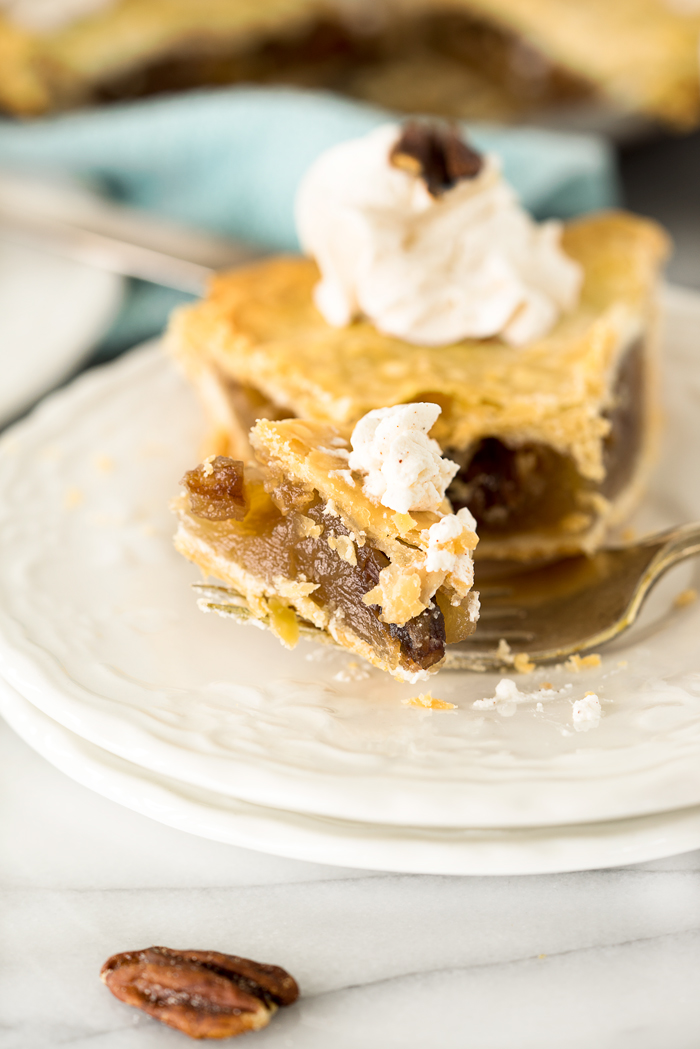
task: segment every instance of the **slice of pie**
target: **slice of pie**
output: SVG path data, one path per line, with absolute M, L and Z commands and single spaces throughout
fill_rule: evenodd
M 668 250 L 667 237 L 656 224 L 621 211 L 583 218 L 565 225 L 561 246 L 583 269 L 584 281 L 578 306 L 562 315 L 547 335 L 525 346 L 511 347 L 498 338 L 471 339 L 447 346 L 419 346 L 382 333 L 362 319 L 340 328 L 329 325 L 315 307 L 312 293 L 320 277 L 315 262 L 302 258 L 278 258 L 217 277 L 206 300 L 183 309 L 173 319 L 169 343 L 202 396 L 212 427 L 210 451 L 245 460 L 251 455 L 246 433 L 257 418 L 297 417 L 349 430 L 370 409 L 412 401 L 436 402 L 443 410 L 431 433 L 459 470 L 447 492 L 454 508 L 468 507 L 478 523 L 479 556 L 527 560 L 595 550 L 608 528 L 624 519 L 641 493 L 652 459 L 657 419 L 658 382 L 655 371 L 658 272 Z
M 289 420 L 279 422 L 259 421 L 251 433 L 253 457 L 246 462 L 213 455 L 183 477 L 185 491 L 174 506 L 180 520 L 175 540 L 177 550 L 227 587 L 214 606 L 219 612 L 267 626 L 290 648 L 304 635 L 331 640 L 399 679 L 415 680 L 440 667 L 447 645 L 464 639 L 474 630 L 479 609 L 478 595 L 472 591 L 473 569 L 471 554 L 477 540 L 470 514 L 453 515 L 448 501 L 438 495 L 437 509 L 397 512 L 367 490 L 365 473 L 353 465 L 347 433 L 319 421 Z M 440 462 L 444 477 L 453 472 L 454 466 Z

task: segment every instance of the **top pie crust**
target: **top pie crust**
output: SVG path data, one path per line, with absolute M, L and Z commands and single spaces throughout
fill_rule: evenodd
M 349 471 L 347 455 L 351 447 L 334 426 L 299 419 L 290 419 L 280 422 L 259 421 L 250 436 L 258 459 L 273 473 L 278 470 L 280 480 L 288 475 L 317 491 L 343 519 L 344 524 L 363 541 L 367 538 L 393 561 L 407 567 L 422 559 L 428 544 L 428 529 L 452 510 L 446 498 L 438 511 L 412 511 L 408 513 L 398 513 L 370 499 L 362 487 L 362 475 Z M 470 550 L 476 546 L 476 536 L 472 535 Z
M 382 605 L 386 622 L 400 622 L 406 592 L 402 584 L 408 576 L 420 581 L 420 592 L 416 597 L 422 608 L 426 608 L 439 583 L 425 569 L 425 555 L 428 548 L 430 527 L 452 511 L 449 501 L 445 498 L 439 510 L 398 513 L 370 499 L 364 491 L 362 476 L 348 470 L 347 455 L 350 445 L 335 428 L 319 423 L 291 419 L 280 422 L 259 421 L 250 436 L 257 457 L 281 483 L 287 475 L 318 492 L 327 505 L 329 512 L 340 517 L 353 538 L 361 547 L 367 540 L 389 557 L 398 586 L 393 587 L 393 598 L 386 593 L 382 599 L 377 595 L 377 603 Z M 445 549 L 452 553 L 471 553 L 478 543 L 475 531 L 465 531 L 459 539 L 451 541 Z M 465 584 L 449 575 L 439 582 L 452 592 L 455 603 L 467 596 L 473 577 Z M 386 606 L 388 601 L 396 604 L 395 610 Z M 416 606 L 408 618 L 419 613 Z
M 304 258 L 281 257 L 217 277 L 206 300 L 178 311 L 171 325 L 170 344 L 197 385 L 205 387 L 213 372 L 259 390 L 275 407 L 297 416 L 348 428 L 373 407 L 425 400 L 439 402 L 443 411 L 431 433 L 444 448 L 463 449 L 485 435 L 496 434 L 507 443 L 541 442 L 573 458 L 582 477 L 598 482 L 604 476 L 603 439 L 610 427 L 601 414 L 609 405 L 612 377 L 622 351 L 650 325 L 659 267 L 668 250 L 668 239 L 657 224 L 622 212 L 610 212 L 566 224 L 563 237 L 564 250 L 583 265 L 585 279 L 579 307 L 561 319 L 546 337 L 525 347 L 511 348 L 497 339 L 469 340 L 443 347 L 416 346 L 378 332 L 370 323 L 358 322 L 344 328 L 332 328 L 313 305 L 312 292 L 319 276 L 315 263 Z

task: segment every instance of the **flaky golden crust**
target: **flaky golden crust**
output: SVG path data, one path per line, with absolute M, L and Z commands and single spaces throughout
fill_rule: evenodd
M 171 325 L 170 344 L 197 386 L 212 369 L 238 382 L 254 385 L 272 403 L 294 415 L 348 427 L 373 408 L 424 399 L 438 401 L 444 409 L 432 433 L 444 448 L 464 449 L 480 437 L 496 434 L 506 442 L 540 441 L 573 458 L 582 476 L 598 481 L 603 475 L 602 442 L 608 427 L 601 415 L 609 395 L 609 379 L 622 349 L 647 325 L 661 261 L 668 251 L 667 238 L 656 224 L 619 211 L 569 223 L 564 232 L 564 249 L 583 264 L 586 278 L 579 308 L 561 320 L 547 337 L 524 348 L 512 348 L 497 340 L 468 340 L 446 347 L 419 347 L 378 332 L 370 323 L 358 322 L 346 328 L 332 328 L 315 308 L 311 294 L 319 276 L 314 262 L 300 258 L 279 258 L 217 277 L 206 300 L 178 312 Z
M 326 424 L 304 419 L 290 419 L 279 422 L 260 421 L 253 430 L 252 441 L 259 461 L 267 463 L 273 468 L 278 465 L 285 474 L 317 491 L 326 503 L 330 501 L 350 530 L 363 538 L 368 538 L 394 561 L 408 567 L 423 559 L 428 543 L 428 529 L 452 509 L 445 499 L 439 512 L 413 511 L 409 514 L 397 513 L 373 500 L 363 490 L 363 477 L 349 471 L 347 455 L 351 446 L 340 438 L 338 430 Z

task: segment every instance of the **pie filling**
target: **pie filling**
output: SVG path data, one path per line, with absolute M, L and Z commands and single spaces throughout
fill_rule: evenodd
M 429 669 L 442 660 L 446 643 L 461 640 L 474 630 L 466 609 L 454 606 L 438 592 L 435 603 L 401 626 L 382 622 L 380 606 L 366 604 L 362 597 L 378 585 L 380 572 L 390 563 L 389 558 L 366 539 L 362 545 L 343 523 L 334 508 L 325 502 L 317 491 L 288 479 L 271 487 L 245 473 L 243 463 L 221 456 L 187 473 L 182 480 L 188 494 L 190 521 L 187 528 L 222 558 L 264 583 L 266 592 L 289 593 L 289 584 L 302 584 L 306 597 L 326 615 L 346 628 L 378 654 L 389 667 L 399 666 L 410 672 Z
M 598 484 L 583 478 L 577 470 L 573 459 L 541 443 L 528 442 L 511 447 L 496 437 L 485 437 L 467 450 L 446 449 L 445 455 L 461 466 L 448 491 L 453 508 L 468 507 L 476 519 L 481 540 L 543 529 L 566 528 L 568 521 L 586 528 L 586 509 L 590 512 L 592 495 L 596 493 L 613 502 L 631 482 L 643 448 L 644 434 L 645 352 L 643 340 L 639 338 L 624 355 L 616 376 L 612 407 L 603 413 L 611 428 L 604 441 L 605 479 Z
M 446 448 L 444 455 L 460 465 L 460 470 L 446 492 L 455 511 L 467 507 L 475 517 L 481 541 L 541 531 L 584 531 L 594 522 L 590 514 L 595 513 L 593 497 L 598 494 L 611 502 L 623 494 L 632 481 L 643 451 L 645 437 L 646 353 L 644 339 L 638 338 L 623 355 L 616 377 L 612 395 L 612 407 L 603 413 L 611 428 L 604 440 L 603 457 L 606 475 L 602 482 L 596 483 L 582 477 L 571 457 L 560 453 L 544 443 L 530 442 L 510 446 L 496 436 L 486 436 L 465 450 Z M 276 408 L 250 387 L 240 385 L 220 374 L 218 378 L 236 415 L 243 414 L 249 428 L 258 417 L 288 417 L 294 414 L 289 410 Z M 438 401 L 438 396 L 425 394 L 422 399 Z

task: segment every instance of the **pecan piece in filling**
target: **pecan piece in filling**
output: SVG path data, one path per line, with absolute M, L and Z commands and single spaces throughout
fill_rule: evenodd
M 188 490 L 192 512 L 199 517 L 214 521 L 233 520 L 242 520 L 246 512 L 246 502 L 244 488 L 244 463 L 224 456 L 216 456 L 206 460 L 195 469 L 187 471 L 180 482 Z

